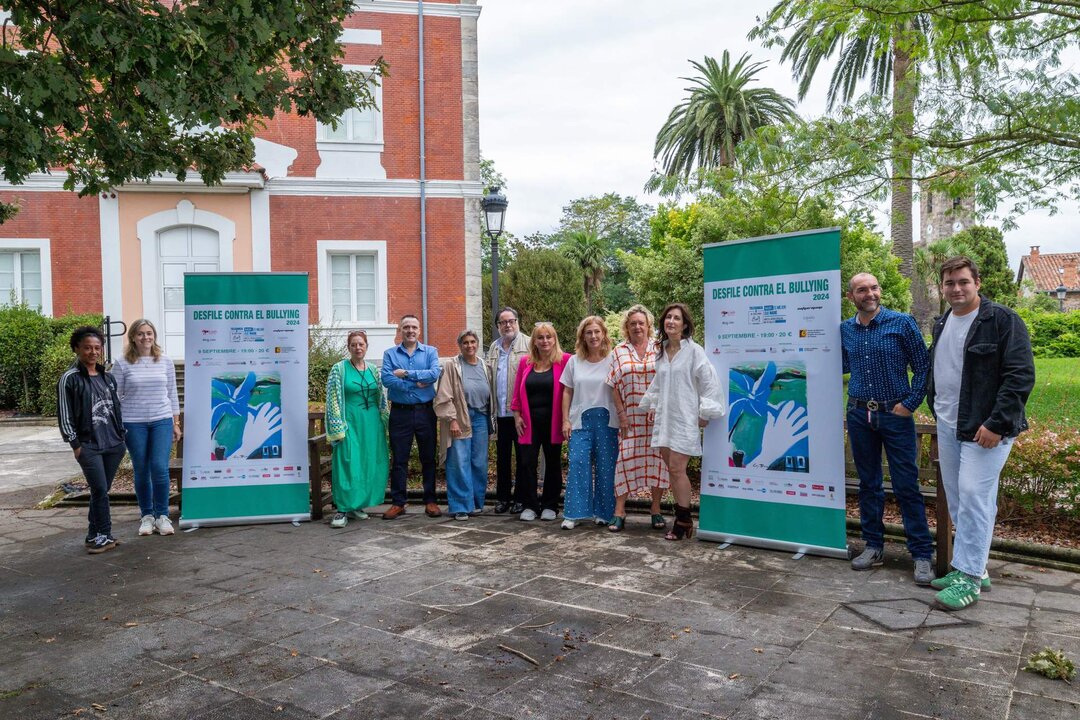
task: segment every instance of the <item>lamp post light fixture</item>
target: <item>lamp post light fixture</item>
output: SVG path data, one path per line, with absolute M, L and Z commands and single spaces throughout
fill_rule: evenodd
M 1064 303 L 1067 293 L 1067 289 L 1062 282 L 1056 289 L 1056 295 L 1059 302 L 1059 311 L 1064 312 Z
M 491 242 L 491 289 L 492 317 L 494 326 L 492 339 L 498 338 L 498 327 L 499 295 L 498 282 L 499 264 L 498 241 L 503 231 L 506 209 L 509 203 L 498 186 L 491 186 L 481 201 L 481 206 L 484 214 L 487 232 Z

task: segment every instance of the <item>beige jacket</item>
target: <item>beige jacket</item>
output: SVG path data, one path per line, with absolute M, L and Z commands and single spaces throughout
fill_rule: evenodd
M 456 419 L 463 433 L 457 439 L 471 438 L 472 434 L 469 412 L 464 393 L 460 354 L 443 364 L 443 372 L 438 382 L 433 405 L 434 412 L 439 420 L 439 464 L 443 466 L 449 448 L 454 438 L 450 430 L 450 422 Z M 491 382 L 490 371 L 484 361 L 479 362 L 484 371 L 490 387 Z M 494 417 L 495 407 L 494 395 L 492 395 L 489 405 L 489 416 Z
M 507 377 L 506 397 L 507 401 L 507 411 L 515 389 L 515 381 L 521 358 L 528 355 L 528 344 L 531 338 L 523 333 L 519 332 L 511 345 Z M 499 410 L 498 401 L 498 395 L 496 386 L 499 357 L 499 351 L 498 347 L 502 342 L 500 337 L 491 344 L 486 358 L 491 384 L 494 411 L 492 417 L 497 419 Z

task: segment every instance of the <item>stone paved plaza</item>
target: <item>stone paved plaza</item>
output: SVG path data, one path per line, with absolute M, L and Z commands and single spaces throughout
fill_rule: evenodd
M 136 537 L 137 510 L 113 508 L 120 548 L 96 557 L 84 553 L 85 509 L 26 510 L 0 505 L 0 677 L 0 717 L 21 720 L 67 717 L 134 718 L 703 718 L 1026 718 L 1074 720 L 1080 716 L 1080 687 L 1020 671 L 1024 656 L 1050 645 L 1080 660 L 1080 576 L 1018 564 L 993 565 L 994 589 L 973 608 L 954 616 L 930 608 L 931 591 L 912 585 L 909 560 L 894 546 L 883 569 L 856 574 L 842 561 L 693 542 L 669 543 L 647 527 L 647 517 L 633 517 L 621 536 L 590 525 L 566 532 L 557 525 L 488 515 L 462 522 L 426 518 L 415 506 L 399 521 L 352 521 L 345 530 L 330 530 L 325 523 L 208 528 L 169 537 Z M 535 660 L 536 666 L 503 648 L 511 648 Z

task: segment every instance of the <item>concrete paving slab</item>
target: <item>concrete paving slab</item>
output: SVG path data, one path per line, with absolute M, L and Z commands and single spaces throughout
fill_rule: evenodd
M 85 510 L 0 510 L 0 522 L 17 550 L 0 557 L 0 718 L 56 718 L 99 702 L 109 718 L 474 718 L 841 718 L 1075 718 L 1080 702 L 1076 687 L 1020 671 L 1027 654 L 1050 645 L 1080 659 L 1080 577 L 1016 564 L 995 564 L 995 589 L 969 610 L 953 615 L 930 609 L 931 591 L 914 587 L 902 548 L 891 548 L 885 568 L 854 574 L 845 562 L 744 548 L 720 551 L 708 543 L 665 543 L 637 517 L 621 535 L 485 515 L 462 524 L 412 513 L 400 522 L 353 522 L 340 534 L 320 523 L 206 529 L 165 538 L 137 538 L 137 509 L 116 508 L 113 520 L 124 544 L 105 556 L 87 556 L 82 548 Z M 510 647 L 536 660 L 537 666 L 503 648 Z

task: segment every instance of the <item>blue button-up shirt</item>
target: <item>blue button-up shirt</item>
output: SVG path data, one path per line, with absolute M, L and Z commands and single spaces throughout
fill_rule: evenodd
M 848 393 L 850 398 L 888 402 L 899 401 L 913 413 L 925 396 L 930 365 L 927 347 L 915 321 L 911 316 L 882 307 L 868 325 L 859 324 L 857 315 L 841 323 L 843 371 L 850 374 Z M 912 369 L 912 377 L 909 383 L 908 367 Z
M 382 383 L 387 389 L 388 398 L 392 403 L 413 404 L 429 402 L 434 399 L 436 391 L 435 385 L 440 377 L 441 371 L 437 349 L 418 342 L 411 356 L 400 343 L 384 351 L 381 372 Z M 399 378 L 392 374 L 395 369 L 403 369 L 407 371 L 405 378 Z

